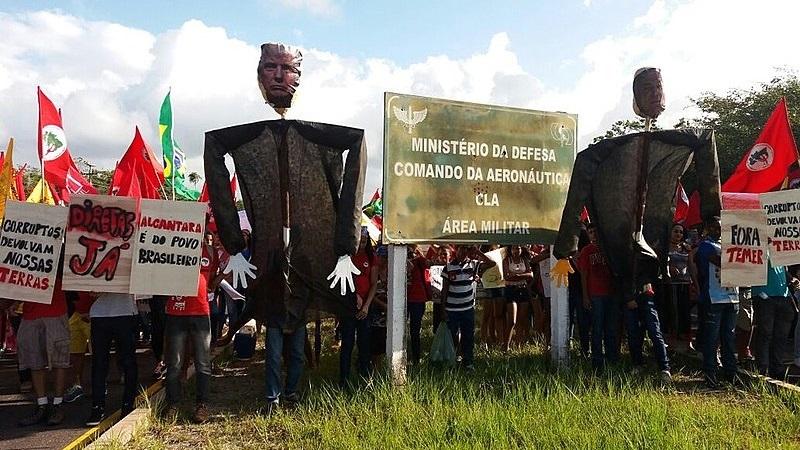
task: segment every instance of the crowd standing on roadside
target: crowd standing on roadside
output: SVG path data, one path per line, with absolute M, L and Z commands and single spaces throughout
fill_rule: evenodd
M 678 222 L 672 226 L 667 268 L 661 279 L 633 298 L 621 299 L 615 291 L 614 269 L 605 257 L 594 224 L 585 222 L 577 253 L 569 260 L 574 270 L 568 288 L 570 332 L 579 355 L 587 360 L 598 374 L 612 366 L 622 367 L 625 347 L 634 374 L 647 372 L 644 338 L 648 336 L 655 374 L 665 382 L 671 382 L 670 354 L 676 351 L 700 352 L 705 383 L 712 388 L 737 381 L 737 370 L 744 365 L 781 380 L 800 371 L 800 329 L 797 325 L 800 267 L 769 266 L 767 285 L 725 289 L 720 282 L 720 222 L 716 217 L 701 228 L 688 229 Z M 151 347 L 153 359 L 152 379 L 166 379 L 167 416 L 176 416 L 188 365 L 195 364 L 195 407 L 190 416 L 197 424 L 209 420 L 210 349 L 225 334 L 225 327 L 235 322 L 247 300 L 245 291 L 234 292 L 224 272 L 228 257 L 210 226 L 202 250 L 202 262 L 197 295 L 189 297 L 163 296 L 140 298 L 125 294 L 62 291 L 59 275 L 50 305 L 2 300 L 0 328 L 4 353 L 17 353 L 20 388 L 32 391 L 36 402 L 30 413 L 19 420 L 20 427 L 40 424 L 57 425 L 63 421 L 62 405 L 88 398 L 86 426 L 96 426 L 106 418 L 107 379 L 113 370 L 112 353 L 123 389 L 122 414 L 130 412 L 142 387 L 136 357 L 137 347 Z M 422 337 L 426 315 L 430 314 L 432 331 L 445 322 L 458 354 L 459 365 L 469 372 L 475 368 L 476 326 L 481 346 L 507 353 L 531 342 L 547 347 L 550 339 L 549 247 L 538 245 L 484 246 L 464 245 L 410 245 L 407 249 L 407 319 L 409 323 L 409 362 L 412 367 L 424 363 L 426 355 Z M 339 354 L 339 382 L 345 389 L 373 376 L 383 364 L 386 343 L 388 267 L 386 246 L 372 240 L 364 227 L 358 252 L 351 258 L 361 273 L 354 279 L 353 316 L 336 317 Z M 305 326 L 287 335 L 278 319 L 256 324 L 256 334 L 266 325 L 266 368 L 265 411 L 268 415 L 280 405 L 300 402 L 303 367 L 314 362 Z M 482 287 L 482 275 L 495 265 L 502 275 L 504 287 Z M 319 355 L 321 321 L 314 334 Z M 499 261 L 486 255 L 502 251 Z M 356 378 L 351 374 L 355 358 Z M 89 364 L 89 378 L 83 371 Z

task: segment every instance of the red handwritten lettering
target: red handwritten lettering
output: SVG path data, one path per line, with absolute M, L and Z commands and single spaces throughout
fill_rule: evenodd
M 82 235 L 79 239 L 80 244 L 86 247 L 86 254 L 84 259 L 82 261 L 79 255 L 74 255 L 70 258 L 69 267 L 72 272 L 78 275 L 85 275 L 89 273 L 94 265 L 98 252 L 103 251 L 105 248 L 107 243 L 103 241 L 90 238 Z
M 133 234 L 136 221 L 136 213 L 117 207 L 113 207 L 95 206 L 90 199 L 86 199 L 82 205 L 78 204 L 74 204 L 70 206 L 69 213 L 68 230 L 83 229 L 91 232 L 114 237 L 121 237 L 127 241 Z

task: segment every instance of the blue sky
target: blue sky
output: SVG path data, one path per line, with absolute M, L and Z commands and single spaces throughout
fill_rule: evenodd
M 800 52 L 796 52 L 796 18 L 800 16 L 800 2 L 789 0 L 734 1 L 720 0 L 594 0 L 477 2 L 459 1 L 251 0 L 224 2 L 139 0 L 135 2 L 88 0 L 3 0 L 0 9 L 0 140 L 16 137 L 18 162 L 36 163 L 37 84 L 62 110 L 71 153 L 111 169 L 130 143 L 135 125 L 157 151 L 157 118 L 160 101 L 171 86 L 176 122 L 175 135 L 188 155 L 188 170 L 202 173 L 203 132 L 225 126 L 274 118 L 276 114 L 266 107 L 254 82 L 259 43 L 277 41 L 299 46 L 304 54 L 302 85 L 289 117 L 364 128 L 369 148 L 368 192 L 380 185 L 382 153 L 382 94 L 386 91 L 550 111 L 577 113 L 580 149 L 618 120 L 632 119 L 631 79 L 637 67 L 660 66 L 664 78 L 667 107 L 658 124 L 665 127 L 697 114 L 690 99 L 705 91 L 723 92 L 771 80 L 779 66 L 800 71 Z
M 550 2 L 514 0 L 497 2 L 448 0 L 442 1 L 409 0 L 401 2 L 348 0 L 334 3 L 335 12 L 314 14 L 313 7 L 293 7 L 276 0 L 246 0 L 233 2 L 140 0 L 134 2 L 87 0 L 49 1 L 38 0 L 30 1 L 11 0 L 5 9 L 12 12 L 46 9 L 55 9 L 87 19 L 117 22 L 158 34 L 181 26 L 188 19 L 199 19 L 208 25 L 226 28 L 229 35 L 255 45 L 270 40 L 323 49 L 349 58 L 388 58 L 402 65 L 412 64 L 429 55 L 447 55 L 452 58 L 464 58 L 483 48 L 492 36 L 499 32 L 507 32 L 524 70 L 536 73 L 543 82 L 557 86 L 572 82 L 580 75 L 582 67 L 576 57 L 584 46 L 592 41 L 629 27 L 634 18 L 645 13 L 653 2 L 642 0 L 596 0 L 587 5 L 581 0 L 571 0 Z

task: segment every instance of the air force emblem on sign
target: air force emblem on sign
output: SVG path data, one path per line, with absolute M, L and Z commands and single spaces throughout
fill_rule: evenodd
M 417 111 L 413 111 L 410 106 L 406 109 L 394 106 L 393 111 L 396 118 L 406 125 L 405 126 L 409 134 L 411 134 L 416 125 L 424 121 L 427 115 L 427 108 Z
M 760 143 L 753 146 L 748 155 L 746 165 L 749 170 L 755 172 L 764 170 L 768 168 L 772 165 L 774 157 L 774 149 L 768 144 L 764 143 Z
M 42 151 L 42 159 L 45 161 L 50 161 L 59 158 L 67 149 L 67 140 L 63 129 L 56 125 L 46 125 L 41 129 Z
M 568 146 L 573 144 L 574 140 L 574 134 L 572 130 L 568 128 L 562 123 L 551 123 L 551 134 L 552 138 L 556 141 L 563 147 Z

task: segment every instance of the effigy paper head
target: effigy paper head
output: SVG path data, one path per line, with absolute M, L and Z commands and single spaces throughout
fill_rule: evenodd
M 291 107 L 292 100 L 298 86 L 301 73 L 302 54 L 298 49 L 279 43 L 266 43 L 261 45 L 261 55 L 258 66 L 257 73 L 258 82 L 262 95 L 269 105 L 273 107 L 279 114 L 284 115 L 286 110 Z
M 634 111 L 638 116 L 649 119 L 656 119 L 665 109 L 665 101 L 661 76 L 660 69 L 651 67 L 645 67 L 637 70 L 634 76 L 633 85 L 633 90 L 634 98 L 633 105 Z

